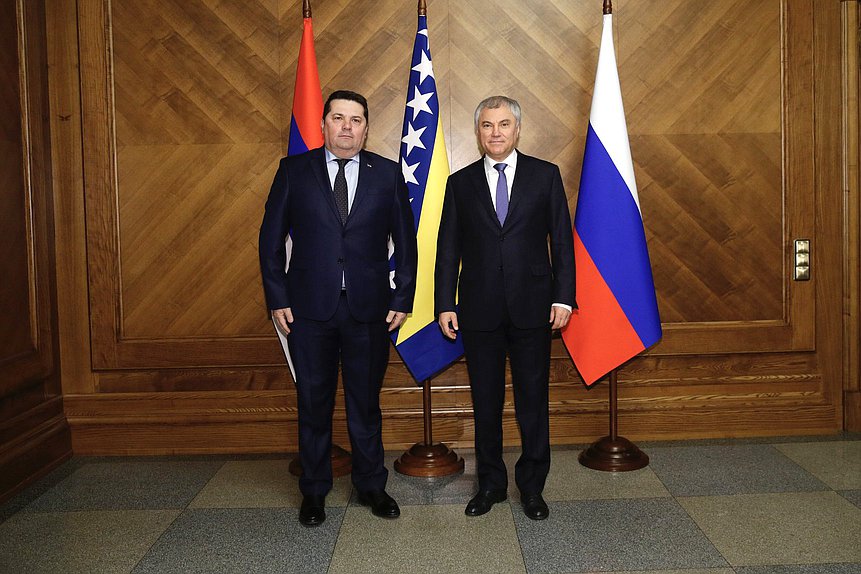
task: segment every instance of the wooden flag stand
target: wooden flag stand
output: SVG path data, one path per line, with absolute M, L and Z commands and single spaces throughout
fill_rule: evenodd
M 463 472 L 464 468 L 464 460 L 460 457 L 444 443 L 433 443 L 432 432 L 431 401 L 431 380 L 426 380 L 423 385 L 424 442 L 415 444 L 398 459 L 394 463 L 394 469 L 401 474 L 417 477 L 441 477 Z
M 643 468 L 649 464 L 649 457 L 628 439 L 617 435 L 618 418 L 617 403 L 617 369 L 610 371 L 610 396 L 609 400 L 610 420 L 610 435 L 602 437 L 581 453 L 578 460 L 582 465 L 595 470 L 614 472 L 630 471 Z

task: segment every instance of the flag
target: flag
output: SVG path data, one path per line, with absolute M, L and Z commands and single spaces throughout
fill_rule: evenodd
M 308 16 L 303 18 L 303 33 L 300 46 L 288 144 L 288 156 L 300 154 L 323 145 L 321 126 L 323 104 L 315 53 L 312 23 L 312 18 Z
M 597 70 L 574 223 L 574 237 L 576 268 L 576 292 L 578 306 L 563 333 L 563 340 L 585 383 L 591 385 L 607 373 L 660 340 L 662 331 L 631 156 L 612 37 L 612 14 L 605 14 Z
M 299 154 L 324 145 L 321 127 L 323 104 L 315 53 L 311 13 L 310 6 L 306 3 L 303 21 L 303 33 L 300 45 L 288 143 L 288 156 Z M 289 350 L 287 338 L 276 325 L 276 329 L 285 357 L 294 380 L 296 380 L 295 370 Z M 286 250 L 286 260 L 285 273 L 289 267 L 292 250 L 292 240 L 288 234 L 285 242 Z
M 392 336 L 396 349 L 417 383 L 423 383 L 455 361 L 463 355 L 462 342 L 445 339 L 437 323 L 434 311 L 434 274 L 438 233 L 447 178 L 450 172 L 443 134 L 439 101 L 429 47 L 426 15 L 420 15 L 411 64 L 399 160 L 408 189 L 417 233 L 418 255 L 417 284 L 413 312 Z

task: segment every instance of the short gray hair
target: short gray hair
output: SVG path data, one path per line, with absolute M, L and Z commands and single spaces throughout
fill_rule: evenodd
M 516 121 L 516 125 L 520 125 L 521 121 L 521 108 L 518 102 L 511 98 L 504 96 L 499 95 L 486 98 L 479 103 L 474 114 L 474 126 L 476 131 L 478 131 L 479 118 L 481 111 L 488 108 L 493 109 L 499 108 L 503 105 L 507 105 L 514 116 Z

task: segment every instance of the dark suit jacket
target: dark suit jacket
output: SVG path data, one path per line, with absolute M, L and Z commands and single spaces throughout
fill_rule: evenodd
M 338 304 L 343 274 L 350 312 L 359 322 L 383 321 L 388 310 L 411 312 L 415 288 L 417 257 L 415 229 L 406 186 L 399 164 L 371 152 L 361 151 L 356 195 L 345 224 L 341 223 L 326 168 L 324 147 L 300 155 L 282 158 L 271 188 L 259 236 L 259 251 L 265 295 L 269 309 L 291 308 L 294 315 L 321 321 L 332 317 Z M 390 289 L 388 246 L 389 234 L 395 245 L 395 289 Z M 285 273 L 285 240 L 289 230 L 293 243 L 289 271 Z
M 508 212 L 504 225 L 500 225 L 493 206 L 483 165 L 483 158 L 451 175 L 448 179 L 439 233 L 435 277 L 435 312 L 455 311 L 455 294 L 458 289 L 458 321 L 461 328 L 475 330 L 491 330 L 499 326 L 506 312 L 517 328 L 536 328 L 548 323 L 551 304 L 559 303 L 575 306 L 575 276 L 572 227 L 567 202 L 558 166 L 519 152 Z

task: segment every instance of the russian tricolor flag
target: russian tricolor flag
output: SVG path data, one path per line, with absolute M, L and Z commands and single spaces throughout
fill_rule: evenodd
M 574 237 L 576 268 L 576 293 L 578 306 L 563 333 L 563 340 L 586 385 L 591 385 L 609 372 L 660 340 L 662 331 L 633 168 L 612 37 L 612 14 L 605 14 L 603 30 L 574 224 Z

